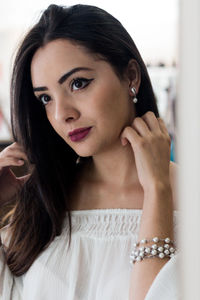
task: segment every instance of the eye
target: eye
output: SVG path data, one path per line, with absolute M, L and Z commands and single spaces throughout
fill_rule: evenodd
M 36 98 L 44 105 L 46 105 L 49 101 L 50 100 L 47 100 L 51 98 L 46 94 L 42 94 Z
M 71 86 L 72 90 L 77 90 L 82 89 L 89 85 L 89 83 L 94 79 L 79 78 L 77 78 L 73 80 L 71 84 Z M 73 88 L 74 86 L 74 89 Z

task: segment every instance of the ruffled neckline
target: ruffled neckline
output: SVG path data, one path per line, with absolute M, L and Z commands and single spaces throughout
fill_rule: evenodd
M 94 237 L 118 236 L 134 234 L 138 232 L 142 213 L 143 209 L 136 209 L 114 208 L 107 209 L 100 209 L 78 210 L 71 210 L 72 233 L 84 235 Z M 178 222 L 177 218 L 179 215 L 179 211 L 175 210 L 173 214 L 174 220 L 174 225 L 176 226 Z M 65 223 L 65 228 L 68 228 L 68 218 L 66 218 Z

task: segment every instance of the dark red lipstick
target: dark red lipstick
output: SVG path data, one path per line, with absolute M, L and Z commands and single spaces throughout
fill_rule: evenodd
M 69 136 L 72 141 L 78 141 L 82 139 L 86 136 L 87 136 L 90 131 L 92 127 L 88 127 L 86 128 L 79 128 L 74 130 L 70 132 L 69 131 Z

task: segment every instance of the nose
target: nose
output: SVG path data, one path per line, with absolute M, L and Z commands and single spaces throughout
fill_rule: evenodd
M 59 122 L 64 122 L 72 120 L 70 119 L 75 119 L 79 118 L 80 114 L 76 107 L 70 103 L 69 105 L 69 101 L 64 97 L 60 97 L 59 99 L 57 98 L 55 102 L 55 106 L 54 115 L 55 120 Z

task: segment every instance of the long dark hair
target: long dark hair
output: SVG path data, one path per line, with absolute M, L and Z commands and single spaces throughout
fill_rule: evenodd
M 30 71 L 31 60 L 37 49 L 56 39 L 67 39 L 85 47 L 92 54 L 101 55 L 113 68 L 117 76 L 121 79 L 130 59 L 134 59 L 138 62 L 141 73 L 141 85 L 137 95 L 136 112 L 137 116 L 141 116 L 148 111 L 152 111 L 159 117 L 156 101 L 146 67 L 131 37 L 118 20 L 104 10 L 94 6 L 78 4 L 70 7 L 51 5 L 43 12 L 38 22 L 26 35 L 20 45 L 15 58 L 11 81 L 11 123 L 14 140 L 23 146 L 28 158 L 30 177 L 21 190 L 16 196 L 13 210 L 9 217 L 9 229 L 11 236 L 9 245 L 5 252 L 7 263 L 12 273 L 16 276 L 20 276 L 26 272 L 39 254 L 51 243 L 56 236 L 61 234 L 64 218 L 67 217 L 69 226 L 69 246 L 71 237 L 70 191 L 76 176 L 78 168 L 76 162 L 78 156 L 54 130 L 46 117 L 45 109 L 36 99 L 33 93 Z

